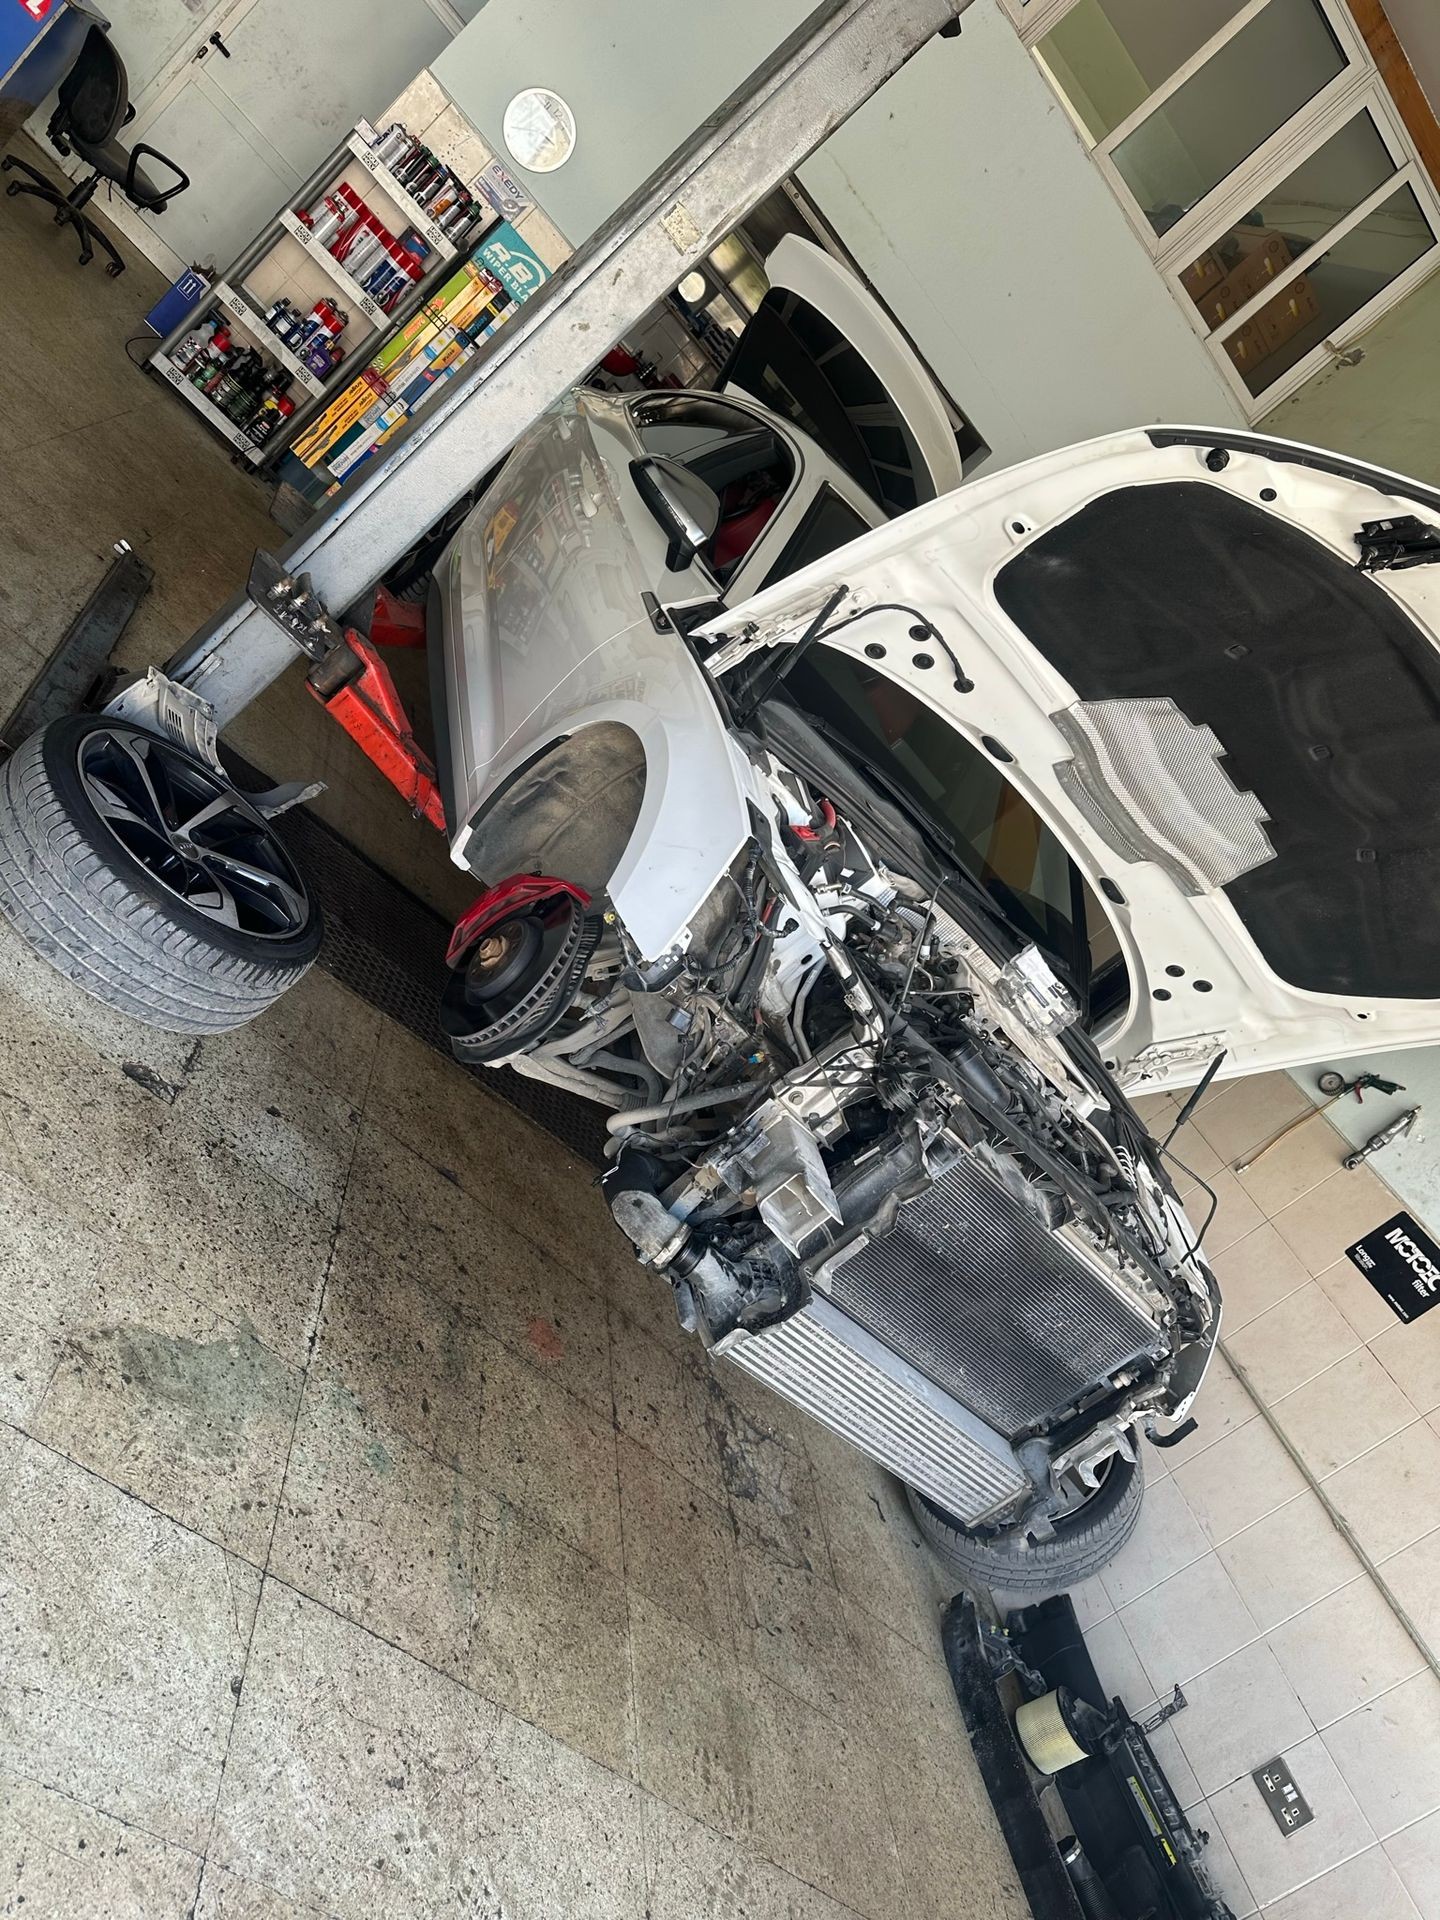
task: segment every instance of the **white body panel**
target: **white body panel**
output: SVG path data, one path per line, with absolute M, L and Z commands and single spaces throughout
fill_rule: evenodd
M 641 816 L 610 890 L 613 904 L 648 957 L 660 954 L 677 938 L 747 835 L 747 815 L 736 758 L 713 694 L 673 632 L 656 632 L 642 599 L 665 579 L 663 535 L 635 496 L 627 469 L 639 446 L 629 435 L 623 408 L 599 395 L 586 395 L 540 424 L 521 445 L 455 540 L 445 560 L 453 642 L 447 657 L 447 689 L 457 826 L 452 852 L 463 865 L 476 816 L 511 776 L 549 745 L 583 726 L 618 721 L 639 736 L 648 773 Z M 696 597 L 704 584 L 674 576 L 673 600 Z
M 914 669 L 905 616 L 881 611 L 828 643 L 858 657 L 868 644 L 887 644 L 883 670 L 941 713 L 970 742 L 997 738 L 1014 757 L 1005 774 L 1059 836 L 1093 888 L 1110 875 L 1124 887 L 1125 907 L 1108 906 L 1133 988 L 1126 1014 L 1097 1038 L 1120 1078 L 1133 1089 L 1192 1084 L 1223 1048 L 1225 1077 L 1435 1041 L 1440 1035 L 1440 1003 L 1429 1000 L 1381 1000 L 1310 993 L 1286 983 L 1271 970 L 1223 890 L 1188 895 L 1157 863 L 1122 864 L 1070 801 L 1055 771 L 1072 749 L 1049 716 L 1077 705 L 1077 692 L 999 610 L 993 587 L 998 572 L 1023 544 L 1108 491 L 1175 480 L 1202 481 L 1254 503 L 1263 487 L 1275 491 L 1269 511 L 1324 542 L 1353 565 L 1360 521 L 1415 511 L 1402 491 L 1390 498 L 1356 480 L 1256 451 L 1235 451 L 1223 472 L 1209 472 L 1196 445 L 1157 447 L 1143 430 L 1100 438 L 973 483 L 867 535 L 843 552 L 752 599 L 719 626 L 755 625 L 758 636 L 731 649 L 732 661 L 753 645 L 795 638 L 838 580 L 851 588 L 845 610 L 892 600 L 920 608 L 953 646 L 975 690 L 958 695 L 946 675 Z M 1440 646 L 1440 566 L 1377 574 L 1376 580 Z M 1170 963 L 1184 966 L 1186 980 L 1209 980 L 1213 991 L 1152 998 Z

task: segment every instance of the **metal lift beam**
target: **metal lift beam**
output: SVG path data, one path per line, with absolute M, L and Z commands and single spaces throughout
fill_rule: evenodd
M 823 0 L 814 12 L 501 330 L 490 351 L 421 413 L 380 464 L 361 473 L 327 513 L 289 543 L 278 556 L 283 572 L 309 575 L 321 602 L 337 611 L 352 605 L 507 451 L 544 410 L 582 380 L 590 368 L 771 190 L 936 33 L 953 25 L 972 0 Z M 294 662 L 297 648 L 253 601 L 239 597 L 166 664 L 165 675 L 208 705 L 221 729 Z M 112 702 L 110 710 L 151 725 L 162 690 L 153 680 L 135 683 Z

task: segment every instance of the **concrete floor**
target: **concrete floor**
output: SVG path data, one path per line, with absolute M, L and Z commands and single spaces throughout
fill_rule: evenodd
M 743 1379 L 711 1371 L 619 1243 L 586 1169 L 461 1072 L 319 973 L 247 1032 L 194 1046 L 140 1030 L 75 995 L 0 928 L 0 1823 L 0 1912 L 81 1920 L 279 1920 L 306 1913 L 574 1920 L 1022 1920 L 1027 1910 L 985 1797 L 938 1650 L 936 1577 L 892 1483 Z M 157 568 L 157 588 L 126 644 L 133 659 L 163 654 L 238 584 L 253 546 L 276 541 L 262 494 L 121 351 L 155 289 L 140 265 L 118 283 L 74 267 L 70 247 L 33 203 L 0 201 L 0 433 L 0 661 L 28 677 L 124 533 Z M 327 807 L 421 891 L 447 880 L 402 813 L 376 806 L 361 770 L 337 775 Z M 326 723 L 286 693 L 249 714 L 240 744 L 277 776 L 299 771 Z
M 155 584 L 125 634 L 116 658 L 134 671 L 164 660 L 242 589 L 255 549 L 281 546 L 286 536 L 268 513 L 272 488 L 232 462 L 228 450 L 171 390 L 126 355 L 143 361 L 156 343 L 141 319 L 166 288 L 156 271 L 123 242 L 129 270 L 116 281 L 101 272 L 102 256 L 81 270 L 74 235 L 55 226 L 40 201 L 0 197 L 0 446 L 4 465 L 0 496 L 0 658 L 18 695 L 100 580 L 123 536 L 155 570 Z M 298 665 L 229 729 L 226 739 L 276 780 L 319 778 L 328 784 L 315 808 L 371 856 L 442 911 L 459 913 L 475 887 L 450 864 L 441 836 L 409 816 L 380 775 L 306 693 Z M 423 735 L 428 727 L 423 662 L 396 652 L 389 660 Z M 42 170 L 49 164 L 42 150 L 22 137 L 10 145 Z M 0 691 L 0 723 L 14 703 Z

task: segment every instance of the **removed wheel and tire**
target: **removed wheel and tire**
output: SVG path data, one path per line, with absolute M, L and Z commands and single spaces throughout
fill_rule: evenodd
M 1114 1454 L 1102 1469 L 1096 1490 L 1077 1489 L 1074 1501 L 1055 1516 L 1052 1536 L 1036 1540 L 1019 1531 L 991 1536 L 970 1530 L 915 1489 L 906 1488 L 910 1506 L 922 1534 L 937 1557 L 968 1587 L 1018 1594 L 1047 1594 L 1068 1589 L 1100 1571 L 1119 1552 L 1138 1522 L 1143 1496 L 1143 1470 L 1139 1465 Z
M 241 1027 L 274 1002 L 306 972 L 319 948 L 323 928 L 317 905 L 270 823 L 211 767 L 151 732 L 101 714 L 76 714 L 54 721 L 22 744 L 0 770 L 0 908 L 28 944 L 67 978 L 100 1001 L 154 1027 L 177 1033 L 210 1034 Z

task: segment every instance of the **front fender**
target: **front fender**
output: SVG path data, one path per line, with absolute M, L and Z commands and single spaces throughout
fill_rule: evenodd
M 643 620 L 605 644 L 552 692 L 484 773 L 480 802 L 454 842 L 454 857 L 463 862 L 468 841 L 493 804 L 501 803 L 508 781 L 545 751 L 583 727 L 611 723 L 627 727 L 639 740 L 645 757 L 645 785 L 638 818 L 608 885 L 612 907 L 646 959 L 654 959 L 671 947 L 730 865 L 749 833 L 747 764 L 729 736 L 725 722 L 701 670 L 674 635 L 658 633 Z

